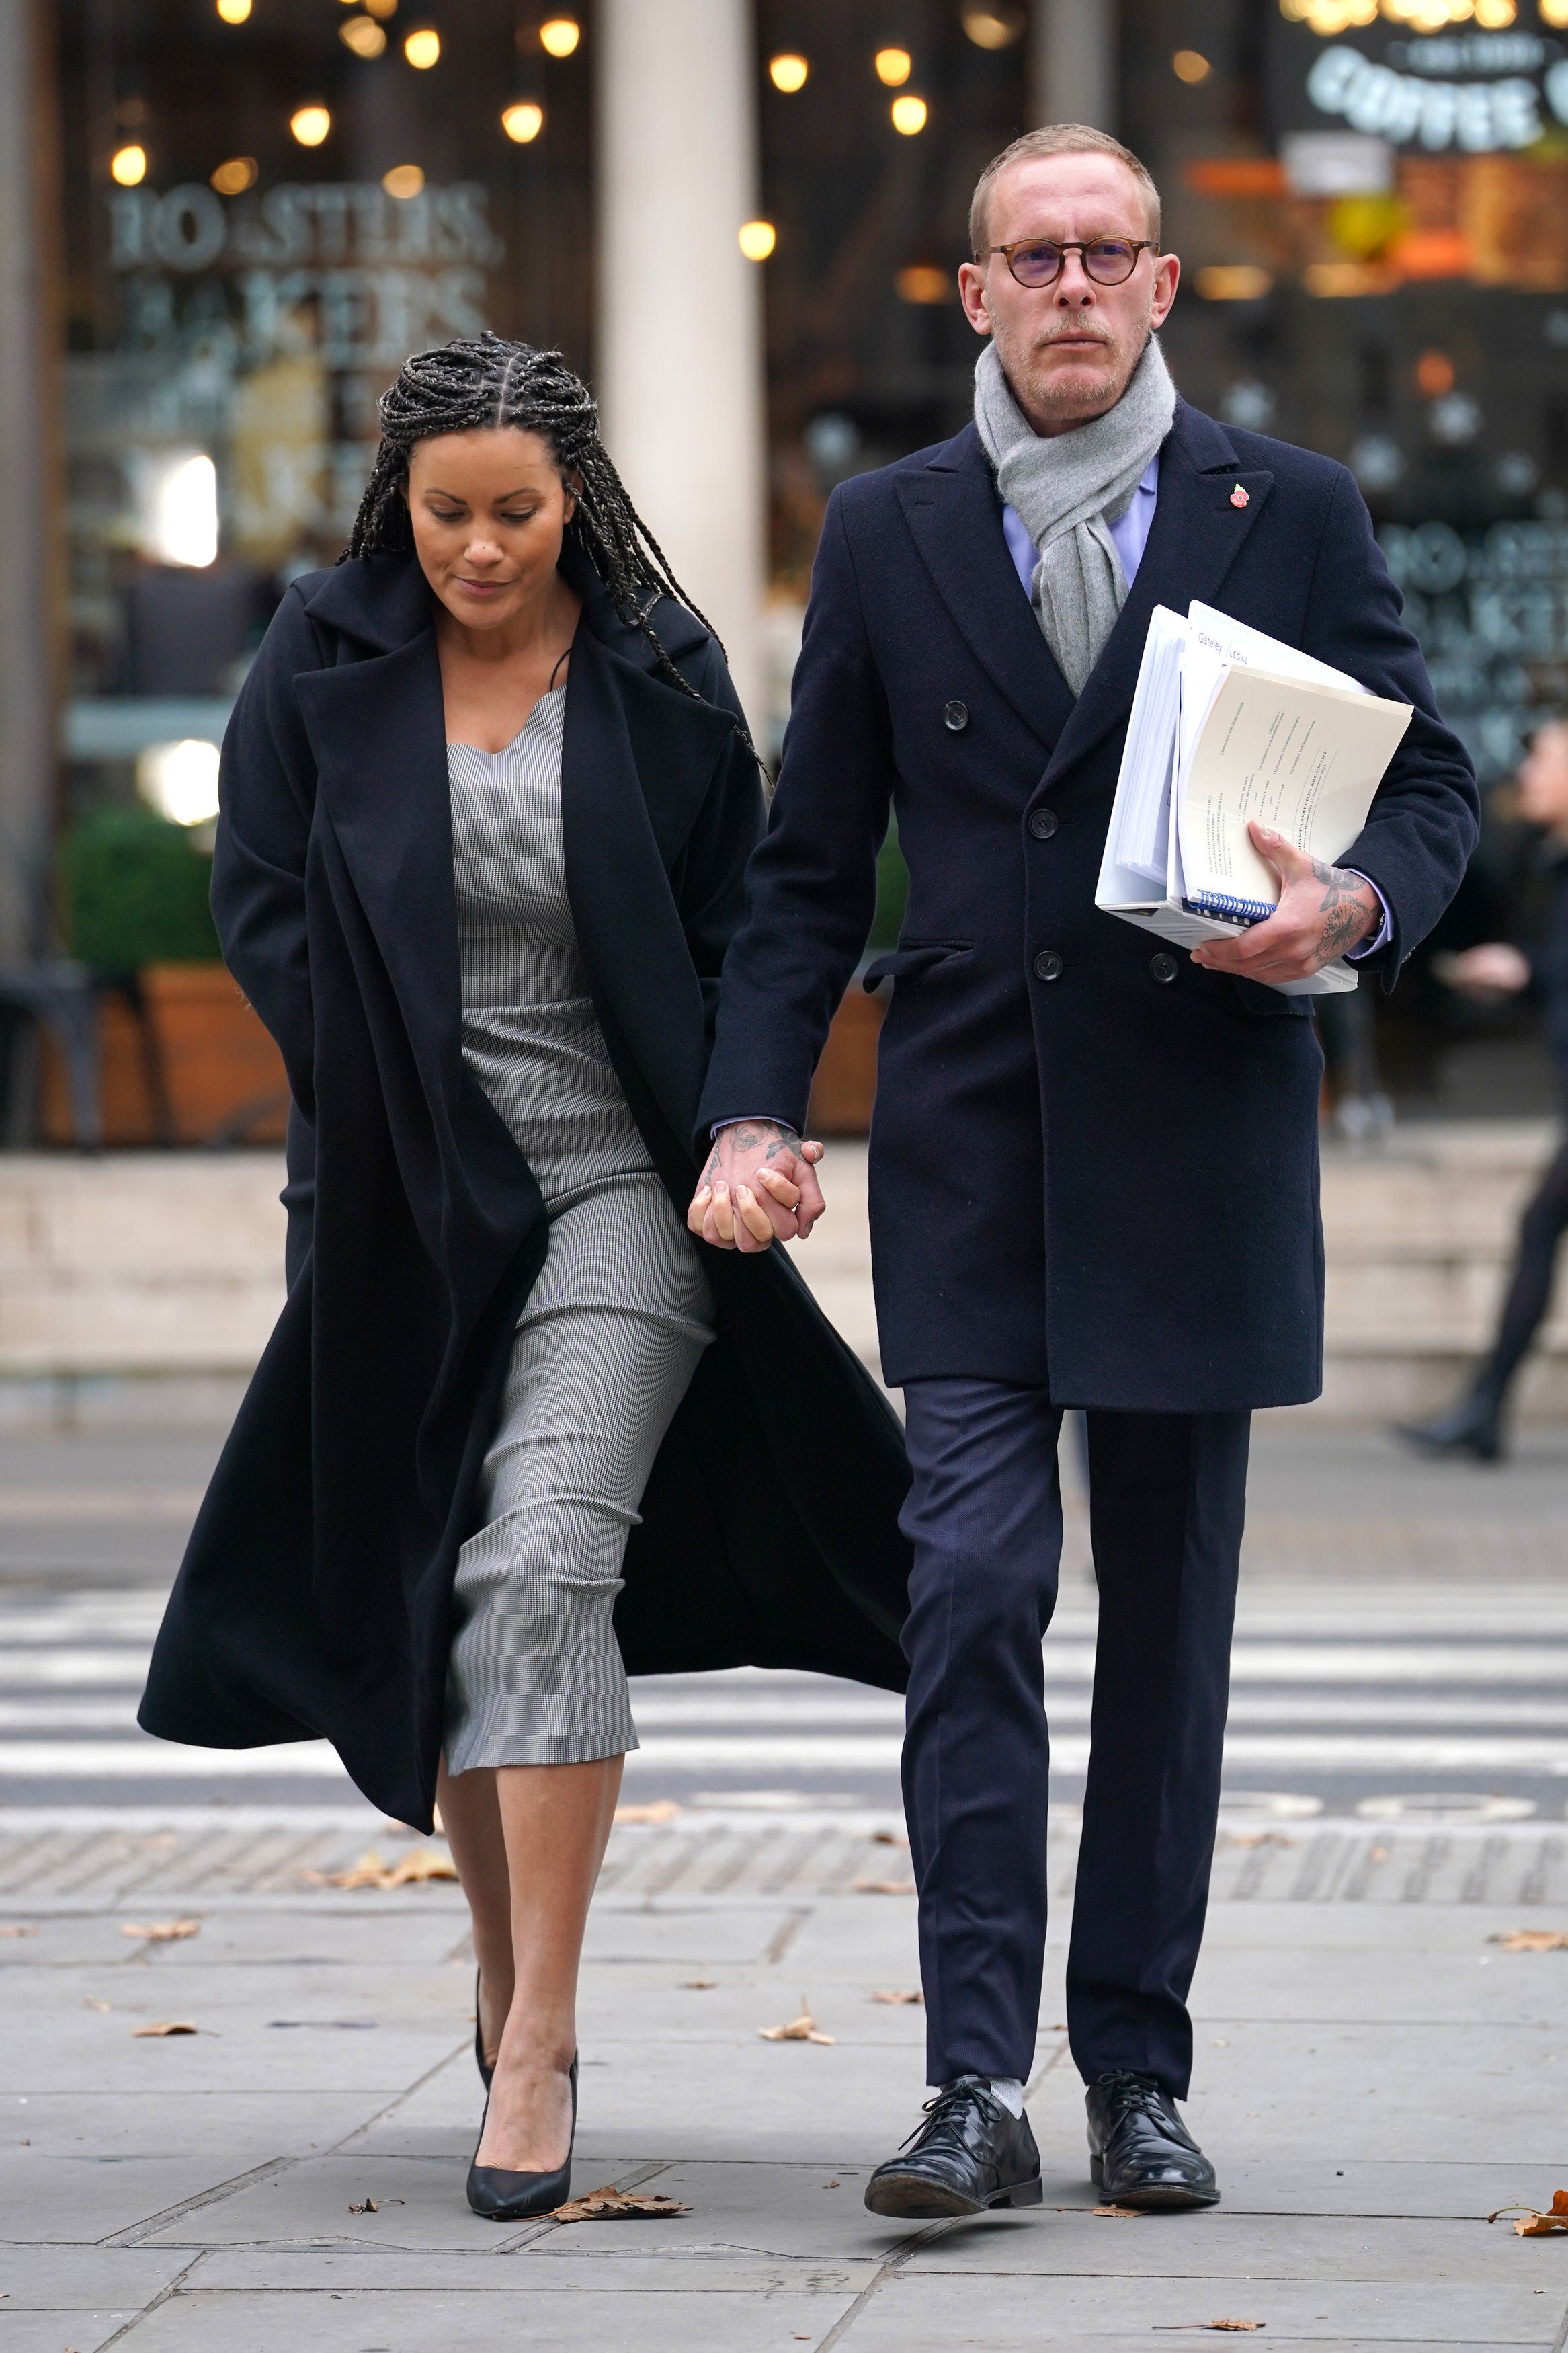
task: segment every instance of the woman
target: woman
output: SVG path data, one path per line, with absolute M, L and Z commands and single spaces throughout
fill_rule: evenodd
M 476 2053 L 489 2095 L 468 2198 L 497 2220 L 546 2211 L 566 2196 L 575 2115 L 575 1990 L 583 1928 L 633 1732 L 625 1672 L 789 1663 L 900 1686 L 902 1440 L 885 1401 L 783 1261 L 710 1252 L 684 1230 L 714 997 L 761 812 L 756 764 L 717 640 L 674 582 L 600 445 L 593 400 L 558 355 L 487 335 L 410 360 L 382 403 L 383 440 L 344 561 L 290 587 L 242 692 L 226 737 L 213 902 L 227 963 L 281 1047 L 290 1082 L 288 1300 L 205 1499 L 155 1650 L 141 1722 L 169 1739 L 237 1746 L 326 1735 L 373 1802 L 426 1827 L 437 1799 L 472 1914 L 479 1973 Z
M 1568 1091 L 1568 722 L 1551 721 L 1538 730 L 1516 778 L 1516 814 L 1542 829 L 1541 853 L 1552 877 L 1542 934 L 1529 953 L 1509 941 L 1486 942 L 1433 962 L 1437 976 L 1449 987 L 1491 1004 L 1532 993 L 1543 1015 L 1546 1043 L 1564 1088 Z M 1557 1254 L 1568 1223 L 1568 1134 L 1563 1134 L 1520 1219 L 1513 1265 L 1490 1352 L 1475 1372 L 1464 1396 L 1426 1423 L 1395 1425 L 1395 1434 L 1427 1454 L 1468 1454 L 1484 1462 L 1499 1461 L 1506 1451 L 1505 1409 L 1510 1389 L 1551 1306 Z

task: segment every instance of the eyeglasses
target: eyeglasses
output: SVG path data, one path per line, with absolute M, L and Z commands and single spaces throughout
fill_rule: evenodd
M 976 259 L 983 262 L 993 254 L 1002 254 L 1016 283 L 1035 290 L 1052 285 L 1061 273 L 1068 252 L 1078 252 L 1085 273 L 1094 283 L 1109 287 L 1125 282 L 1134 271 L 1142 251 L 1160 252 L 1157 240 L 1098 239 L 1093 241 L 1026 239 L 988 248 Z

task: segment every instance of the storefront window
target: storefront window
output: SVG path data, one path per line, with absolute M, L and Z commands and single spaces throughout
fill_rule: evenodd
M 59 47 L 64 114 L 70 665 L 65 733 L 77 800 L 131 791 L 186 824 L 213 815 L 218 741 L 228 705 L 286 582 L 340 554 L 374 453 L 378 396 L 409 351 L 488 327 L 585 353 L 591 320 L 590 94 L 577 18 L 520 19 L 498 0 L 472 0 L 460 13 L 390 0 L 66 0 Z

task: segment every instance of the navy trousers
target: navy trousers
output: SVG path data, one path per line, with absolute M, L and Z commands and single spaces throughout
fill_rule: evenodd
M 1063 1527 L 1056 1449 L 1062 1411 L 1043 1389 L 966 1377 L 911 1381 L 905 1390 L 912 1485 L 902 1520 L 914 1553 L 904 1646 L 910 1668 L 902 1778 L 917 1884 L 931 2084 L 968 2073 L 1028 2080 L 1033 2071 L 1046 1936 L 1048 1747 L 1040 1642 L 1055 1606 Z M 1203 1932 L 1217 1810 L 1250 1421 L 1247 1412 L 1188 1416 L 1090 1411 L 1088 1417 L 1091 1536 L 1100 1601 L 1089 1761 L 1068 1970 L 1068 2022 L 1072 2055 L 1086 2082 L 1117 2067 L 1147 2073 L 1178 2099 L 1188 2092 L 1193 2035 L 1185 2003 Z

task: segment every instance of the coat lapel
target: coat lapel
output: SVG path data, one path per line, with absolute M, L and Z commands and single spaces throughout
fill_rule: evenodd
M 1006 545 L 994 479 L 974 427 L 970 425 L 923 470 L 894 476 L 895 488 L 919 553 L 969 648 L 1047 752 L 1072 710 L 1072 696 L 1038 627 Z
M 562 786 L 563 847 L 567 888 L 581 951 L 608 1044 L 625 1049 L 682 1145 L 695 1124 L 706 1059 L 704 1003 L 667 873 L 734 733 L 729 714 L 689 701 L 612 652 L 587 630 L 574 646 L 567 683 Z M 630 1072 L 619 1073 L 636 1102 Z
M 428 624 L 392 652 L 301 675 L 296 684 L 327 814 L 392 983 L 409 1034 L 422 1053 L 433 1053 L 455 1088 L 460 1050 L 460 977 L 443 699 L 434 629 Z
M 1268 500 L 1274 476 L 1266 470 L 1238 471 L 1234 446 L 1215 421 L 1180 403 L 1172 432 L 1162 448 L 1156 510 L 1147 545 L 1119 620 L 1055 745 L 1045 782 L 1048 786 L 1090 752 L 1131 710 L 1150 617 L 1157 604 L 1184 614 L 1193 598 L 1211 604 Z M 1243 506 L 1233 502 L 1238 483 L 1247 494 Z

